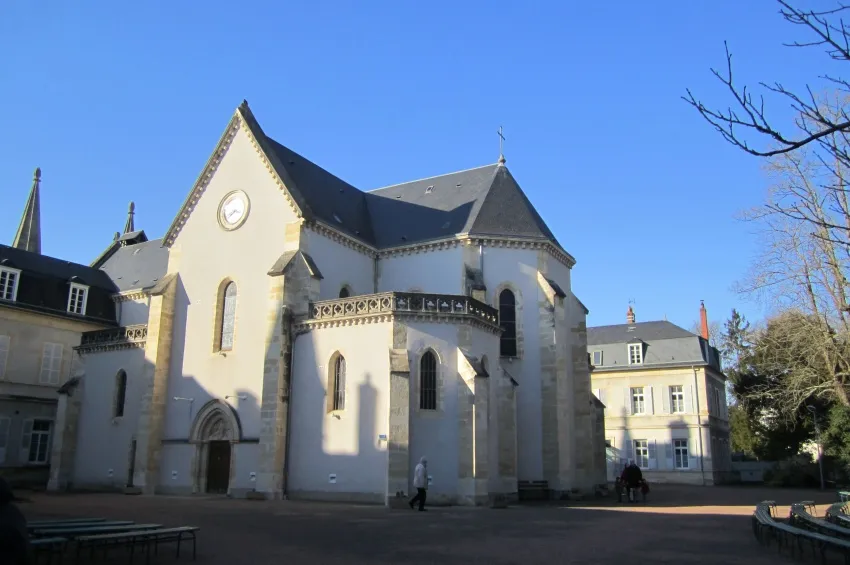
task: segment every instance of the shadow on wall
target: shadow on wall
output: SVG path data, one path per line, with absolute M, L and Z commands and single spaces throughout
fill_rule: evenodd
M 284 479 L 284 487 L 287 495 L 293 498 L 378 503 L 383 503 L 386 492 L 388 445 L 387 430 L 378 430 L 377 420 L 380 391 L 374 384 L 374 376 L 368 366 L 370 353 L 366 351 L 344 351 L 344 402 L 342 410 L 333 410 L 334 390 L 333 380 L 337 364 L 335 354 L 324 360 L 322 352 L 317 351 L 317 339 L 311 339 L 309 333 L 298 337 L 294 347 L 298 354 L 293 364 L 290 423 L 291 427 L 288 472 Z M 345 332 L 335 332 L 322 338 L 334 335 L 345 336 Z M 333 350 L 345 343 L 333 344 Z M 305 361 L 311 362 L 312 366 L 304 366 Z

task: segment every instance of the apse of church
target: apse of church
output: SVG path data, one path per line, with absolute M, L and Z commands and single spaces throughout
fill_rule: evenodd
M 127 488 L 149 493 L 224 493 L 235 497 L 324 499 L 399 504 L 410 494 L 413 468 L 421 456 L 429 457 L 429 500 L 445 504 L 485 504 L 497 496 L 515 497 L 525 481 L 543 481 L 551 495 L 588 490 L 605 481 L 593 444 L 598 412 L 592 400 L 586 350 L 585 308 L 570 291 L 573 259 L 562 247 L 522 191 L 501 157 L 496 164 L 369 191 L 361 191 L 266 136 L 245 102 L 235 112 L 210 159 L 162 240 L 150 240 L 130 222 L 93 264 L 118 283 L 116 328 L 84 334 L 78 351 L 85 367 L 73 394 L 60 400 L 63 423 L 77 432 L 54 449 L 54 487 Z

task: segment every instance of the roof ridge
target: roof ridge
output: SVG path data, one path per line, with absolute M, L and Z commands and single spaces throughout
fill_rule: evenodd
M 364 191 L 360 190 L 366 194 L 375 192 L 404 185 L 447 176 L 462 173 L 468 172 L 493 166 L 498 166 L 498 163 L 493 163 L 456 171 L 435 175 L 413 180 L 406 181 L 373 189 L 371 189 Z
M 480 197 L 476 199 L 464 226 L 464 232 L 469 233 L 472 231 L 484 205 L 495 184 L 497 176 L 501 168 L 506 166 L 499 162 L 492 174 L 487 188 Z

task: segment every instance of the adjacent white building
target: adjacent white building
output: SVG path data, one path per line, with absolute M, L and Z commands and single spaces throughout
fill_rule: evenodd
M 77 350 L 85 369 L 59 401 L 59 424 L 74 432 L 54 441 L 50 488 L 134 488 L 150 493 L 226 493 L 233 496 L 283 497 L 400 503 L 410 494 L 412 469 L 421 456 L 429 457 L 430 501 L 480 505 L 495 495 L 513 496 L 527 481 L 541 482 L 553 497 L 605 483 L 602 408 L 592 397 L 586 343 L 586 309 L 571 292 L 572 257 L 562 248 L 506 167 L 504 162 L 364 193 L 265 135 L 245 102 L 236 111 L 204 169 L 162 240 L 148 241 L 145 233 L 127 228 L 92 265 L 115 280 L 119 332 L 87 332 Z
M 588 350 L 592 367 L 593 392 L 606 405 L 605 434 L 608 449 L 608 479 L 613 480 L 628 460 L 636 460 L 648 481 L 696 484 L 717 484 L 730 476 L 731 458 L 725 376 L 722 372 L 719 351 L 709 344 L 706 311 L 701 306 L 702 335 L 698 336 L 667 321 L 636 322 L 633 309 L 629 308 L 626 324 L 588 328 Z

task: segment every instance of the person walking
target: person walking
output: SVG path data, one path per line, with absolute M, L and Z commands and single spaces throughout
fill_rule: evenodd
M 425 511 L 425 506 L 427 491 L 427 458 L 423 456 L 414 471 L 413 485 L 417 490 L 417 494 L 409 502 L 409 506 L 413 509 L 416 502 L 418 501 L 418 511 Z
M 0 478 L 0 554 L 3 558 L 0 562 L 11 565 L 31 565 L 28 531 L 26 518 L 14 502 L 15 498 L 11 489 L 5 479 Z

